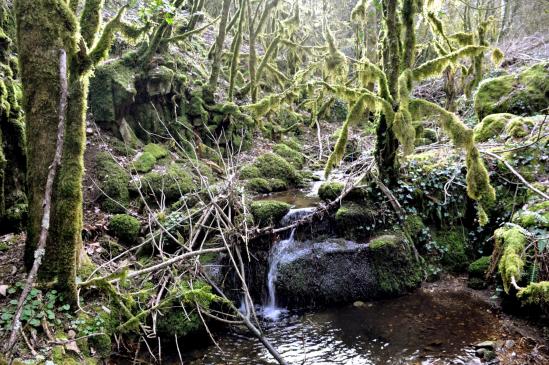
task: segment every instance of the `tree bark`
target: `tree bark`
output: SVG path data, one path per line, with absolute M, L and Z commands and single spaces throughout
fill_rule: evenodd
M 216 91 L 218 79 L 221 68 L 221 59 L 223 51 L 223 46 L 226 36 L 227 24 L 231 2 L 231 0 L 223 0 L 223 5 L 222 9 L 221 18 L 218 35 L 216 39 L 212 64 L 212 69 L 209 81 L 209 92 L 213 95 Z

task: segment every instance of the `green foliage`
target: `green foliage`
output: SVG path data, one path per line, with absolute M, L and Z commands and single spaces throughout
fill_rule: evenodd
M 34 287 L 29 293 L 24 303 L 21 316 L 21 321 L 23 326 L 27 325 L 37 329 L 42 327 L 42 321 L 44 321 L 50 326 L 55 328 L 61 326 L 63 322 L 72 318 L 69 311 L 70 305 L 64 303 L 63 296 L 55 290 L 43 291 Z M 19 296 L 24 286 L 23 282 L 18 282 L 13 286 L 9 287 L 7 291 L 8 295 L 9 301 L 4 307 L 0 309 L 0 333 L 6 333 L 11 329 L 12 321 L 16 311 Z
M 244 165 L 240 170 L 240 178 L 244 179 L 248 179 L 259 178 L 261 174 L 261 173 L 258 167 L 253 165 Z
M 325 77 L 330 81 L 343 81 L 346 79 L 348 72 L 348 66 L 347 61 L 345 56 L 342 52 L 337 49 L 333 35 L 331 31 L 328 28 L 325 33 L 325 37 L 327 44 L 328 49 L 328 53 L 324 59 L 324 67 Z
M 139 234 L 141 227 L 140 221 L 130 215 L 124 214 L 117 214 L 110 219 L 108 227 L 110 232 L 116 237 L 120 239 L 121 242 L 129 244 L 133 243 L 135 241 Z
M 461 272 L 466 268 L 469 262 L 468 254 L 469 248 L 469 244 L 467 238 L 467 233 L 462 229 L 454 229 L 450 230 L 444 230 L 433 232 L 432 236 L 435 243 L 442 254 L 440 261 L 443 266 L 454 272 Z
M 319 198 L 326 202 L 330 202 L 336 199 L 340 195 L 344 188 L 344 184 L 340 182 L 334 181 L 329 181 L 322 183 L 318 190 L 318 194 Z
M 520 299 L 525 303 L 528 304 L 542 305 L 545 306 L 549 305 L 549 281 L 544 281 L 536 283 L 531 283 L 526 287 L 518 291 L 517 296 Z
M 259 201 L 255 201 L 251 203 L 250 208 L 252 214 L 256 223 L 261 226 L 265 226 L 277 224 L 290 210 L 290 205 L 286 203 L 278 201 L 270 200 L 263 200 Z

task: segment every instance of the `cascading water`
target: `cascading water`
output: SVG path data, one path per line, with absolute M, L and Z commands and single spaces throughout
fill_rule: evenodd
M 272 320 L 276 320 L 284 310 L 276 306 L 276 293 L 275 286 L 278 270 L 278 265 L 284 256 L 285 252 L 293 245 L 294 239 L 295 227 L 291 232 L 290 237 L 275 244 L 272 248 L 269 257 L 269 268 L 267 280 L 268 297 L 268 301 L 262 312 L 264 317 Z

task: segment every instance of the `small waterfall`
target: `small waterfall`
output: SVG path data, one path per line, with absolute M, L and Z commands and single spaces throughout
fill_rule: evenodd
M 295 228 L 291 231 L 290 237 L 277 243 L 272 247 L 269 258 L 269 267 L 267 284 L 268 292 L 268 300 L 267 304 L 263 309 L 263 317 L 273 320 L 276 320 L 284 310 L 276 306 L 276 299 L 275 286 L 278 270 L 278 265 L 284 256 L 285 252 L 294 244 L 294 238 Z
M 305 207 L 307 208 L 302 208 L 292 209 L 281 219 L 280 223 L 282 226 L 286 226 L 291 224 L 313 213 L 316 209 L 315 207 Z

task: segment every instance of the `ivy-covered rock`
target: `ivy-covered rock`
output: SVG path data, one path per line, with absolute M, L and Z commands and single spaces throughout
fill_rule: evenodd
M 329 202 L 335 200 L 340 195 L 344 188 L 344 184 L 340 182 L 334 181 L 329 181 L 322 183 L 318 190 L 318 197 L 324 201 Z
M 510 113 L 518 115 L 531 115 L 540 113 L 549 103 L 549 62 L 543 62 L 532 66 L 515 75 L 506 75 L 490 79 L 484 80 L 479 86 L 474 99 L 474 105 L 478 118 L 482 119 L 488 115 L 496 113 Z
M 255 201 L 251 203 L 250 209 L 256 223 L 261 226 L 267 226 L 273 224 L 277 224 L 289 211 L 291 206 L 288 204 L 283 202 L 272 200 L 263 200 L 259 201 Z
M 125 211 L 129 204 L 129 193 L 128 186 L 130 177 L 127 171 L 116 162 L 113 159 L 111 155 L 106 152 L 99 152 L 96 157 L 96 175 L 99 181 L 99 186 L 104 194 L 101 198 L 101 206 L 104 211 L 111 213 L 120 213 Z
M 140 222 L 136 218 L 126 214 L 117 214 L 111 218 L 109 223 L 108 228 L 112 235 L 118 238 L 121 242 L 129 244 L 135 241 L 139 234 L 141 226 Z

